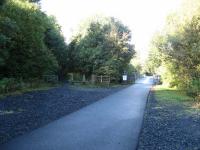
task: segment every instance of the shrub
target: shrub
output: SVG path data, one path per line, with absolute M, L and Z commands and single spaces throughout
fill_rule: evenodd
M 15 79 L 13 78 L 2 78 L 4 79 L 0 80 L 0 93 L 8 93 L 10 91 L 14 90 L 15 88 L 14 84 L 15 86 Z
M 189 84 L 187 88 L 187 94 L 192 97 L 197 98 L 199 96 L 200 92 L 200 80 L 198 79 L 193 79 Z

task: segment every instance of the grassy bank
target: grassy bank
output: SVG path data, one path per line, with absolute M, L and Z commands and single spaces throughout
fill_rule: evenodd
M 154 87 L 155 95 L 158 100 L 168 102 L 175 102 L 173 103 L 182 102 L 193 101 L 193 99 L 191 97 L 187 96 L 185 92 L 183 91 L 178 90 L 175 88 L 170 88 L 163 85 L 158 85 Z
M 36 82 L 38 83 L 34 83 L 31 87 L 30 85 L 28 86 L 22 86 L 18 89 L 15 90 L 2 93 L 0 93 L 0 99 L 1 99 L 7 96 L 14 95 L 18 95 L 29 92 L 33 91 L 37 91 L 48 90 L 52 88 L 54 88 L 62 85 L 62 83 L 52 83 L 40 82 Z M 121 84 L 111 83 L 110 85 L 104 84 L 99 84 L 83 83 L 85 84 L 81 83 L 76 83 L 68 85 L 72 88 L 90 89 L 103 88 L 124 88 L 130 85 L 131 84 Z
M 195 99 L 191 97 L 186 94 L 186 92 L 179 90 L 175 88 L 170 88 L 163 85 L 158 85 L 153 88 L 155 96 L 156 99 L 161 102 L 170 103 L 178 104 L 182 105 L 186 105 L 186 106 L 191 108 L 194 109 L 198 109 L 196 110 L 200 109 L 200 102 L 193 100 Z
M 57 87 L 61 85 L 60 83 L 53 84 L 51 83 L 47 83 L 43 82 L 45 83 L 36 83 L 38 84 L 33 86 L 27 87 L 25 86 L 19 89 L 12 91 L 11 91 L 4 93 L 0 93 L 0 99 L 1 99 L 7 96 L 14 95 L 18 95 L 29 92 L 34 91 L 36 91 L 49 90 L 49 89 Z
M 126 87 L 130 85 L 132 84 L 126 84 L 112 83 L 108 84 L 110 85 L 106 84 L 98 84 L 84 83 L 85 84 L 81 83 L 76 83 L 69 85 L 72 87 L 89 88 L 115 88 L 122 87 Z

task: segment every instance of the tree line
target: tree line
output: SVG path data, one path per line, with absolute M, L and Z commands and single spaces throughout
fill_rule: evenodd
M 39 0 L 1 0 L 0 5 L 0 80 L 7 78 L 19 79 L 25 81 L 34 78 L 41 79 L 44 74 L 53 74 L 58 75 L 60 79 L 64 79 L 67 72 L 76 72 L 88 75 L 94 74 L 101 74 L 112 75 L 118 82 L 121 74 L 126 70 L 130 69 L 129 63 L 135 54 L 134 45 L 130 45 L 131 36 L 131 32 L 128 27 L 115 18 L 102 16 L 94 16 L 82 22 L 78 31 L 72 36 L 70 43 L 66 43 L 61 31 L 61 29 L 54 16 L 49 16 L 42 11 L 38 5 Z
M 171 14 L 167 17 L 166 24 L 163 30 L 155 35 L 152 41 L 151 50 L 149 56 L 148 62 L 146 66 L 146 71 L 149 72 L 162 75 L 163 82 L 169 85 L 169 86 L 176 87 L 180 89 L 184 90 L 190 95 L 195 97 L 199 97 L 200 91 L 200 0 L 185 0 L 182 6 L 178 11 Z
M 93 17 L 89 18 L 80 25 L 80 28 L 77 33 L 73 36 L 72 41 L 69 45 L 69 52 L 70 56 L 67 58 L 71 58 L 71 62 L 69 67 L 72 67 L 70 71 L 73 72 L 80 72 L 87 75 L 94 74 L 109 75 L 115 77 L 118 81 L 121 76 L 126 69 L 128 71 L 129 63 L 135 53 L 134 49 L 134 45 L 130 45 L 131 35 L 131 31 L 118 20 L 114 18 L 98 16 Z

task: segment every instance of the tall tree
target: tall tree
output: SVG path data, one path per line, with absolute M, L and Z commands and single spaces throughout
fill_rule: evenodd
M 128 27 L 124 25 L 116 19 L 107 17 L 97 16 L 99 17 L 91 18 L 82 23 L 81 30 L 74 36 L 75 42 L 76 40 L 75 50 L 77 53 L 78 57 L 77 61 L 79 65 L 79 71 L 88 74 L 94 73 L 111 75 L 117 78 L 121 75 L 126 67 L 129 63 L 135 52 L 134 50 L 134 46 L 130 44 L 131 36 L 131 32 Z
M 65 72 L 67 68 L 67 54 L 68 50 L 66 45 L 65 40 L 62 34 L 61 35 L 61 30 L 60 26 L 56 23 L 56 21 L 55 17 L 51 16 L 52 17 L 49 17 L 50 22 L 48 27 L 45 33 L 45 37 L 44 39 L 45 43 L 48 48 L 54 55 L 55 56 L 59 66 L 58 72 L 60 79 L 63 79 L 64 77 Z
M 62 58 L 58 56 L 63 56 L 63 52 L 66 48 L 66 44 L 64 43 L 64 39 L 60 32 L 59 28 L 56 23 L 53 19 L 42 12 L 37 5 L 31 3 L 26 0 L 7 0 L 5 4 L 1 7 L 0 12 L 0 55 L 0 69 L 2 77 L 29 78 L 35 77 L 39 78 L 45 74 L 53 74 L 58 72 L 58 68 L 60 68 Z M 51 45 L 48 43 L 55 41 Z
M 153 43 L 154 47 L 158 52 L 161 57 L 162 63 L 158 64 L 165 67 L 167 71 L 163 75 L 168 83 L 173 86 L 176 86 L 189 92 L 194 93 L 191 95 L 198 95 L 200 88 L 200 80 L 199 82 L 200 73 L 199 69 L 200 63 L 200 34 L 199 36 L 200 28 L 200 2 L 197 0 L 185 0 L 183 7 L 176 13 L 171 14 L 167 19 L 166 26 L 164 30 L 160 35 L 156 37 L 157 41 Z M 154 62 L 156 59 L 150 56 Z M 168 74 L 168 76 L 164 75 Z

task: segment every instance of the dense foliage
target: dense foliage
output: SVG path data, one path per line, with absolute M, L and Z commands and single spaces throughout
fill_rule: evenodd
M 104 75 L 110 75 L 118 80 L 121 75 L 128 68 L 130 61 L 135 53 L 134 46 L 130 44 L 131 36 L 131 31 L 119 21 L 116 19 L 108 17 L 95 16 L 88 19 L 81 24 L 79 29 L 72 39 L 72 41 L 69 46 L 70 48 L 70 56 L 73 60 L 73 66 L 72 71 L 82 72 L 86 74 L 92 74 L 92 73 Z
M 162 75 L 163 81 L 171 86 L 175 86 L 182 89 L 187 90 L 188 94 L 189 94 L 195 97 L 199 95 L 200 87 L 200 27 L 200 2 L 197 0 L 186 0 L 183 5 L 181 10 L 168 16 L 166 26 L 163 31 L 157 34 L 154 39 L 152 43 L 152 49 L 150 53 L 148 65 L 147 64 L 148 71 L 151 71 L 153 73 L 158 73 Z
M 40 10 L 37 5 L 25 0 L 6 0 L 0 8 L 0 66 L 1 78 L 5 77 L 12 78 L 10 77 L 27 79 L 32 78 L 41 78 L 45 74 L 54 74 L 59 72 L 63 66 L 63 57 L 67 50 L 66 43 L 65 45 L 64 39 L 60 32 L 60 29 L 55 20 L 51 17 L 49 17 Z
M 135 53 L 134 46 L 130 44 L 131 36 L 131 31 L 119 21 L 116 19 L 108 17 L 95 16 L 82 23 L 79 30 L 73 37 L 69 45 L 66 45 L 65 40 L 61 32 L 61 27 L 57 24 L 56 19 L 52 16 L 48 16 L 40 10 L 38 3 L 41 0 L 1 0 L 0 5 L 0 83 L 0 92 L 10 89 L 18 89 L 26 85 L 27 86 L 40 80 L 46 75 L 55 75 L 59 77 L 59 79 L 64 79 L 69 72 L 75 72 L 81 74 L 89 75 L 93 74 L 110 75 L 118 82 L 119 78 L 124 71 L 130 71 L 135 69 L 129 63 Z

